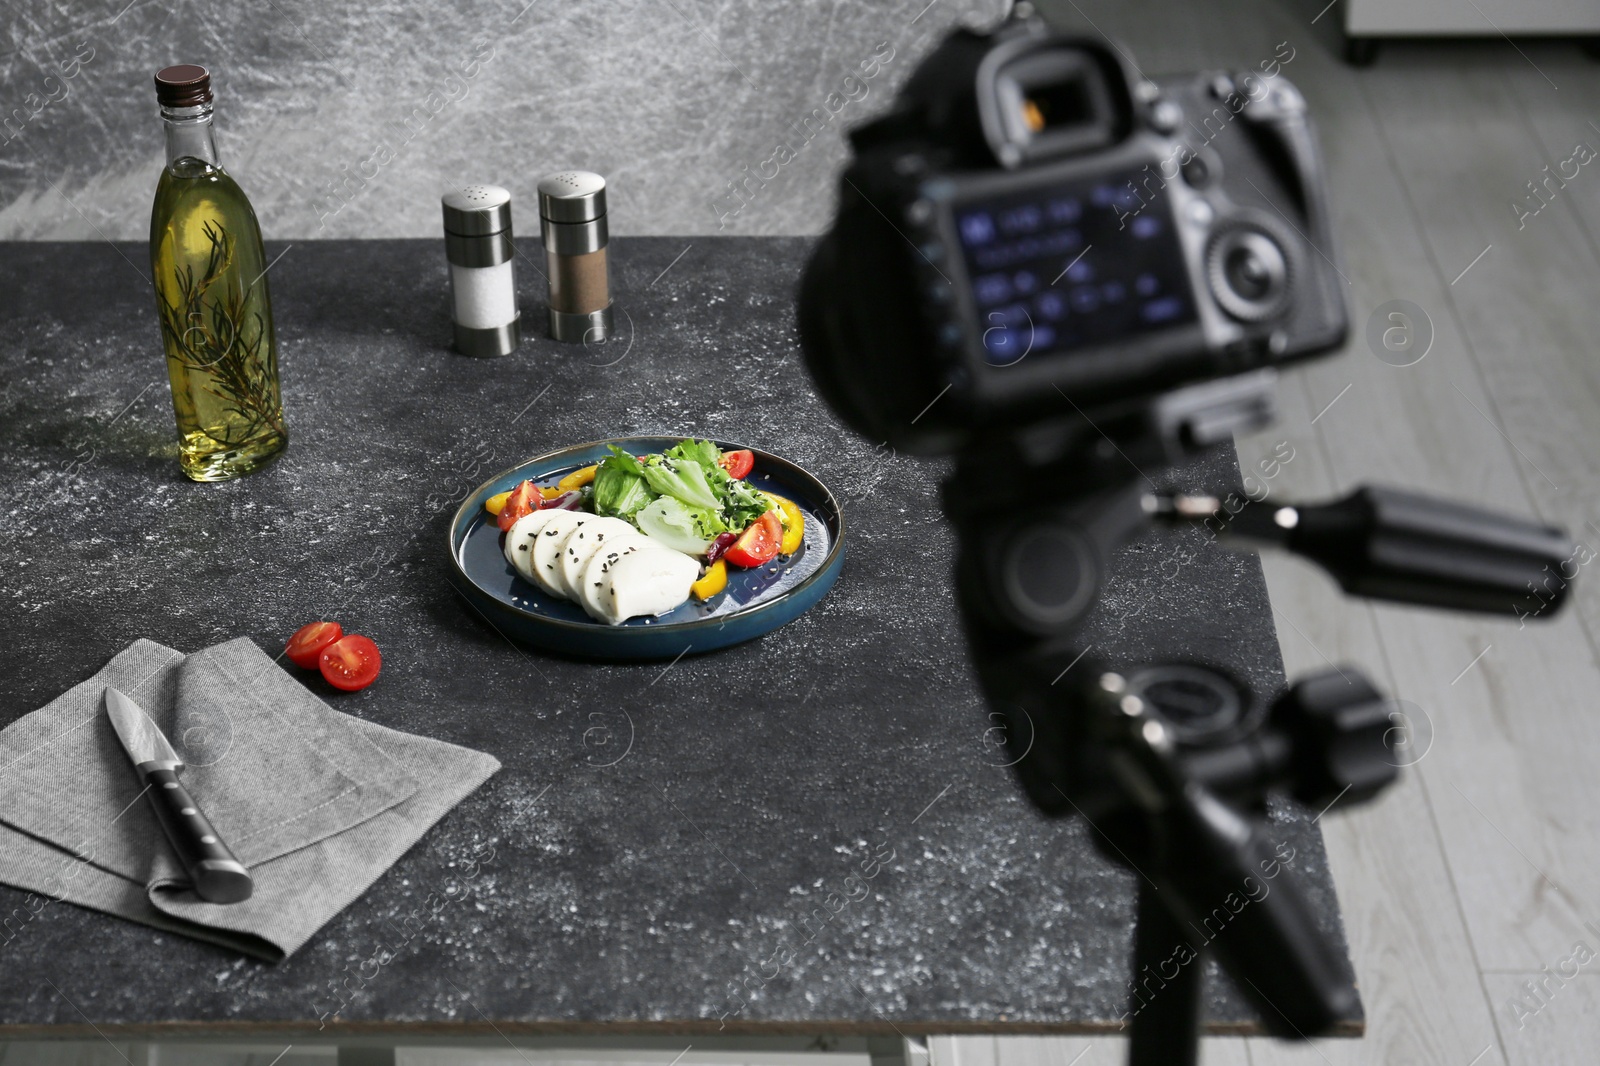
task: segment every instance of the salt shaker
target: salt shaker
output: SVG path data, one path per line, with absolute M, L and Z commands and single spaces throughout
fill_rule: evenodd
M 446 193 L 442 198 L 446 249 L 451 281 L 455 346 L 463 354 L 474 356 L 503 356 L 516 349 L 520 343 L 520 315 L 517 305 L 514 271 L 510 195 L 506 189 L 491 185 L 471 185 Z
M 583 171 L 566 171 L 543 178 L 538 185 L 541 231 L 546 257 L 548 278 L 549 336 L 559 341 L 580 342 L 605 341 L 614 331 L 607 258 L 606 182 L 601 175 Z

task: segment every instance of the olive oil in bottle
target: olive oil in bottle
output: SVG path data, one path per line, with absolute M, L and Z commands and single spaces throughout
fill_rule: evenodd
M 151 266 L 178 430 L 181 469 L 188 478 L 203 482 L 227 480 L 251 472 L 274 458 L 287 444 L 265 258 L 258 222 L 246 195 L 220 165 L 212 127 L 212 94 L 206 69 L 185 65 L 166 68 L 156 75 L 157 94 L 166 133 L 167 163 L 159 180 L 151 220 Z

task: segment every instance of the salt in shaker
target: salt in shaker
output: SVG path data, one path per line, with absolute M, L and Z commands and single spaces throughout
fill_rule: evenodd
M 505 188 L 489 185 L 471 185 L 446 193 L 442 199 L 446 248 L 453 298 L 454 343 L 461 353 L 474 356 L 499 356 L 508 354 L 520 345 L 520 322 L 514 276 L 510 194 Z

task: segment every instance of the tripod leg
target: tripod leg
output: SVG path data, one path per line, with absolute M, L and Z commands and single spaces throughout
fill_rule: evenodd
M 1172 916 L 1148 881 L 1140 885 L 1136 917 L 1133 990 L 1129 1004 L 1132 1019 L 1129 1043 L 1129 1066 L 1198 1066 L 1200 1046 L 1199 1028 L 1204 957 L 1191 946 L 1184 927 Z

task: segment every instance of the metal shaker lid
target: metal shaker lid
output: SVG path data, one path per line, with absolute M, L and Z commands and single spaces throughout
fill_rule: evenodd
M 511 195 L 505 188 L 492 185 L 470 185 L 446 193 L 442 198 L 444 227 L 447 232 L 465 236 L 490 235 L 511 229 Z
M 606 214 L 605 180 L 600 174 L 584 171 L 563 171 L 546 177 L 538 183 L 539 204 L 541 216 L 553 222 L 564 223 L 581 223 L 597 220 Z

